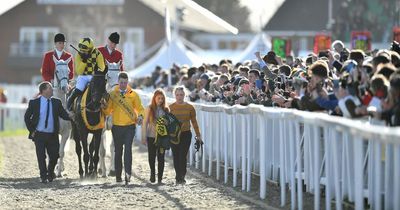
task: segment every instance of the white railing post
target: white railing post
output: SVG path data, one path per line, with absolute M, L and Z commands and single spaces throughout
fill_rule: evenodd
M 382 179 L 381 172 L 382 168 L 381 159 L 381 143 L 377 141 L 378 142 L 373 142 L 373 144 L 374 156 L 370 158 L 373 158 L 374 164 L 375 167 L 373 172 L 374 174 L 374 209 L 376 210 L 380 210 L 381 208 L 382 203 L 381 202 L 381 194 L 382 190 L 381 185 Z
M 224 123 L 224 131 L 226 131 L 225 135 L 224 136 L 224 183 L 226 184 L 228 181 L 228 171 L 229 167 L 228 150 L 228 139 L 230 143 L 234 139 L 232 138 L 231 119 L 231 115 L 226 115 L 226 119 L 227 119 L 226 123 Z
M 210 176 L 212 175 L 213 155 L 213 145 L 214 141 L 209 141 L 208 148 L 208 175 Z M 208 131 L 208 138 L 211 139 L 213 138 L 213 132 L 211 128 L 212 128 L 212 125 L 210 124 L 209 123 L 207 127 Z M 210 114 L 212 114 L 212 112 L 208 112 L 208 118 L 211 119 L 211 122 L 215 122 L 215 116 Z
M 295 141 L 296 145 L 297 163 L 297 181 L 298 205 L 298 209 L 301 210 L 303 209 L 303 193 L 302 188 L 303 190 L 302 183 L 302 163 L 301 142 L 300 127 L 299 120 L 298 122 L 297 119 L 294 121 L 295 131 Z
M 386 149 L 385 154 L 385 179 L 384 177 L 385 183 L 385 191 L 384 195 L 385 195 L 384 201 L 385 205 L 385 210 L 389 210 L 394 208 L 393 203 L 394 203 L 393 190 L 393 178 L 394 180 L 393 173 L 393 147 L 390 146 L 390 144 L 385 144 Z
M 253 158 L 252 157 L 252 145 L 253 145 L 255 140 L 254 137 L 254 132 L 253 134 L 252 129 L 255 126 L 252 119 L 252 114 L 249 114 L 245 116 L 246 120 L 246 129 L 247 133 L 246 138 L 246 144 L 247 150 L 246 154 L 247 164 L 246 169 L 247 169 L 246 173 L 247 183 L 246 182 L 247 188 L 247 192 L 250 192 L 251 186 L 251 178 L 252 162 Z
M 313 126 L 314 132 L 313 140 L 314 144 L 313 152 L 314 154 L 314 164 L 313 168 L 314 176 L 314 209 L 320 209 L 320 174 L 319 176 L 320 168 L 320 128 L 317 124 Z
M 354 140 L 354 169 L 355 181 L 354 185 L 355 193 L 355 209 L 358 210 L 363 210 L 364 208 L 364 200 L 363 191 L 364 187 L 363 186 L 364 182 L 363 169 L 363 159 L 364 155 L 363 148 L 363 143 L 362 138 L 357 136 Z
M 285 163 L 284 158 L 284 145 L 285 147 L 283 135 L 284 131 L 284 121 L 283 119 L 279 119 L 279 123 L 280 139 L 279 143 L 280 147 L 280 182 L 281 200 L 281 204 L 282 208 L 285 204 L 286 198 L 286 190 L 285 188 L 286 182 L 285 175 L 286 177 L 285 170 L 286 166 L 283 164 Z
M 217 131 L 216 140 L 216 149 L 215 147 L 216 153 L 216 179 L 219 180 L 220 180 L 220 165 L 221 163 L 220 158 L 221 146 L 220 148 L 221 142 L 221 138 L 223 138 L 222 132 L 226 132 L 220 129 L 213 129 Z M 218 128 L 222 127 L 221 124 L 222 120 L 221 119 L 221 113 L 213 113 L 217 115 L 216 118 L 216 123 Z
M 266 149 L 266 141 L 265 134 L 266 130 L 264 130 L 266 126 L 265 127 L 265 122 L 262 117 L 264 115 L 261 115 L 257 117 L 257 119 L 259 122 L 261 127 L 260 132 L 260 143 L 259 147 L 260 151 L 260 196 L 261 199 L 265 199 L 266 197 L 266 157 L 265 151 Z
M 325 159 L 325 169 L 326 173 L 325 180 L 326 178 L 325 189 L 325 206 L 326 210 L 330 210 L 331 209 L 331 205 L 330 201 L 332 197 L 331 196 L 331 171 L 331 157 L 330 150 L 332 142 L 333 141 L 329 138 L 330 134 L 330 131 L 328 127 L 324 125 L 323 129 L 324 133 L 323 138 L 324 136 L 324 143 L 325 149 L 324 147 Z
M 295 161 L 296 163 L 295 156 L 295 150 L 294 145 L 295 141 L 294 136 L 294 130 L 293 128 L 294 124 L 291 120 L 287 120 L 286 126 L 284 126 L 289 128 L 289 137 L 287 140 L 289 144 L 289 162 L 288 160 L 289 166 L 289 176 L 290 180 L 291 200 L 291 209 L 295 210 L 294 209 L 296 208 L 296 193 L 295 170 Z
M 246 190 L 246 146 L 247 148 L 246 141 L 246 133 L 248 132 L 246 129 L 246 125 L 248 122 L 246 121 L 246 117 L 242 114 L 240 114 L 241 122 L 241 148 L 241 160 L 242 166 L 241 164 L 242 184 L 242 191 Z
M 333 139 L 330 139 L 330 141 L 332 141 L 333 162 L 334 176 L 335 196 L 336 208 L 338 210 L 342 210 L 342 200 L 340 184 L 339 170 L 338 155 L 338 151 L 337 146 L 340 140 L 338 135 L 338 131 L 333 129 L 332 131 L 333 133 Z
M 238 164 L 237 151 L 238 153 L 237 146 L 238 142 L 239 144 L 238 131 L 239 133 L 238 129 L 235 129 L 237 125 L 241 125 L 237 122 L 237 118 L 241 117 L 240 116 L 236 114 L 234 115 L 233 116 L 233 137 L 233 155 L 232 159 L 233 163 L 233 187 L 236 187 L 237 185 L 237 172 L 238 167 L 237 162 Z
M 394 148 L 394 162 L 393 160 L 394 166 L 394 196 L 394 206 L 396 209 L 400 209 L 400 145 L 399 143 L 397 144 L 393 144 Z M 398 138 L 397 140 L 399 140 Z

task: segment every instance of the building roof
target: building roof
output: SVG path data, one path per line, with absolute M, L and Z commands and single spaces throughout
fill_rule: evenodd
M 317 31 L 326 30 L 328 22 L 329 17 L 328 13 L 329 7 L 329 1 L 327 0 L 320 1 L 312 0 L 286 0 L 277 11 L 264 28 L 265 31 Z M 336 0 L 332 6 L 332 12 L 333 16 L 337 14 L 340 4 L 343 0 Z
M 238 33 L 238 29 L 217 16 L 213 13 L 197 4 L 191 0 L 138 0 L 158 13 L 162 16 L 166 15 L 165 14 L 165 8 L 167 7 L 170 14 L 171 20 L 176 20 L 176 15 L 175 8 L 184 8 L 184 13 L 185 15 L 182 22 L 181 21 L 181 26 L 188 29 L 193 29 L 207 32 L 218 33 L 231 33 L 236 34 Z

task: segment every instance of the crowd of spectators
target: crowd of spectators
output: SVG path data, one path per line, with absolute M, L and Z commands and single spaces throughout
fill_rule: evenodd
M 234 64 L 230 59 L 221 60 L 218 64 L 204 64 L 198 67 L 180 66 L 175 65 L 168 71 L 157 67 L 152 76 L 145 79 L 139 84 L 137 80 L 135 84 L 141 86 L 168 87 L 169 82 L 173 85 L 184 85 L 190 92 L 189 97 L 190 101 L 217 102 L 232 105 L 239 104 L 245 106 L 251 104 L 260 104 L 264 106 L 290 108 L 309 111 L 325 112 L 331 115 L 342 116 L 348 118 L 356 118 L 368 116 L 379 122 L 392 126 L 400 126 L 400 45 L 394 41 L 390 49 L 370 52 L 364 52 L 360 50 L 348 50 L 341 41 L 335 41 L 332 45 L 332 49 L 318 54 L 310 54 L 304 58 L 289 56 L 281 58 L 271 51 L 263 55 L 259 52 L 254 52 L 254 60 Z

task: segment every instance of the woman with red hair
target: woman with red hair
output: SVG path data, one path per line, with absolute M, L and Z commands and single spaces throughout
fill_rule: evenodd
M 158 118 L 164 115 L 170 111 L 166 103 L 166 97 L 164 91 L 161 89 L 156 89 L 154 93 L 152 98 L 151 103 L 146 109 L 145 114 L 144 123 L 142 127 L 142 143 L 147 144 L 148 148 L 148 158 L 149 164 L 151 171 L 150 179 L 151 183 L 155 183 L 155 159 L 157 155 L 158 167 L 158 183 L 161 184 L 163 175 L 164 167 L 164 160 L 165 152 L 159 147 L 155 145 L 156 129 L 156 123 Z

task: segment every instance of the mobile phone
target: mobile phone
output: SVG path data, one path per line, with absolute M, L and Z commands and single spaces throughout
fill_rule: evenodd
M 259 79 L 255 81 L 255 84 L 257 89 L 261 89 L 262 87 L 262 80 L 259 80 Z
M 339 88 L 339 84 L 340 80 L 338 79 L 334 79 L 333 81 L 332 79 L 333 87 L 334 89 L 338 89 Z

